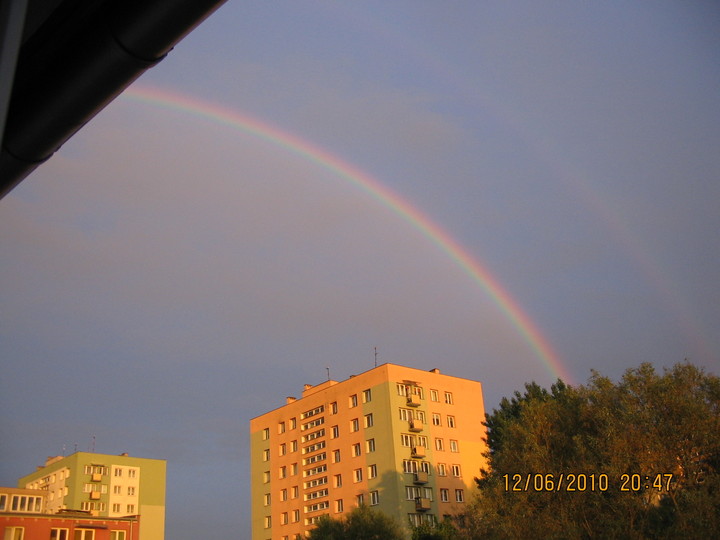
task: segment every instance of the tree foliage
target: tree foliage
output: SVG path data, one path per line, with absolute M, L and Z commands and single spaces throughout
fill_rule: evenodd
M 418 526 L 414 527 L 413 526 L 411 540 L 455 540 L 459 538 L 457 528 L 455 527 L 450 519 L 445 519 L 438 523 L 431 523 L 433 524 L 424 523 Z
M 379 511 L 373 510 L 363 505 L 353 510 L 348 514 L 338 519 L 334 519 L 326 515 L 321 517 L 315 528 L 311 530 L 308 537 L 312 540 L 405 540 L 405 535 L 400 526 L 393 518 Z
M 716 537 L 720 528 L 720 379 L 684 362 L 659 375 L 649 363 L 627 371 L 617 385 L 595 372 L 586 386 L 572 387 L 559 381 L 548 391 L 533 383 L 526 385 L 524 393 L 502 401 L 499 408 L 487 417 L 489 469 L 478 479 L 479 495 L 461 521 L 462 538 L 521 538 L 541 536 L 548 538 L 706 538 Z

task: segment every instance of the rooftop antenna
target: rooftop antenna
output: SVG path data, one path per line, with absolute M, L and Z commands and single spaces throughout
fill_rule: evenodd
M 377 347 L 374 347 L 374 362 L 376 368 L 377 366 L 377 360 L 378 354 Z
M 326 367 L 327 373 L 327 380 L 330 381 L 330 368 L 328 367 Z
M 95 453 L 95 448 L 96 436 L 94 435 L 92 436 L 91 453 Z

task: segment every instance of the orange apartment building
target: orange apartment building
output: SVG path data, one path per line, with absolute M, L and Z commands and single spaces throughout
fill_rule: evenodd
M 427 371 L 390 364 L 385 364 L 340 382 L 329 380 L 317 385 L 305 385 L 301 398 L 288 397 L 284 405 L 250 421 L 251 461 L 252 540 L 293 540 L 311 530 L 322 514 L 338 517 L 363 503 L 394 517 L 410 531 L 410 525 L 439 520 L 444 516 L 461 512 L 474 487 L 474 479 L 485 465 L 485 413 L 480 382 L 444 375 L 437 369 Z

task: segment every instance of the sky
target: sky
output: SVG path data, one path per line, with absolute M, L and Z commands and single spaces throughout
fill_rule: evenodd
M 572 384 L 585 384 L 593 369 L 616 380 L 628 369 L 650 361 L 660 370 L 686 359 L 712 373 L 720 373 L 720 22 L 716 2 L 459 2 L 373 1 L 228 2 L 0 202 L 0 433 L 0 485 L 12 485 L 50 456 L 90 450 L 168 460 L 166 539 L 249 537 L 249 420 L 301 394 L 303 384 L 346 379 L 379 363 L 389 362 L 481 381 L 488 412 L 530 380 L 548 387 L 559 377 Z

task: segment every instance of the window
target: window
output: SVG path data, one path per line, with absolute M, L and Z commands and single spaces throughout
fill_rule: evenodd
M 460 477 L 461 475 L 460 465 L 454 464 L 451 466 L 452 475 L 455 477 Z
M 116 486 L 113 486 L 113 494 L 121 494 L 121 490 L 122 486 L 118 485 L 114 485 Z
M 351 432 L 355 432 L 359 430 L 359 419 L 357 418 L 351 420 L 351 425 L 350 430 Z
M 121 510 L 121 505 L 118 503 L 114 503 L 112 506 L 112 512 L 115 513 L 119 513 Z
M 324 476 L 312 480 L 304 484 L 305 489 L 309 489 L 318 486 L 327 484 L 328 480 L 328 476 Z
M 290 451 L 292 452 L 296 452 L 298 449 L 298 442 L 297 440 L 293 440 L 292 442 L 291 440 Z
M 440 476 L 446 476 L 446 465 L 443 463 L 438 463 L 436 467 L 437 467 L 437 474 Z
M 417 462 L 414 460 L 410 460 L 406 459 L 404 460 L 403 461 L 403 469 L 404 473 L 413 473 L 417 472 Z
M 333 451 L 332 458 L 333 463 L 336 463 L 341 461 L 341 456 L 340 451 L 341 450 L 337 449 Z
M 342 487 L 342 475 L 340 474 L 336 474 L 334 477 L 334 487 Z
M 310 433 L 302 437 L 303 442 L 308 442 L 313 440 L 317 438 L 323 437 L 325 434 L 325 430 L 326 429 L 322 428 L 318 430 Z
M 449 502 L 449 489 L 445 488 L 441 488 L 440 491 L 440 501 L 443 502 Z
M 264 449 L 263 452 L 263 461 L 269 461 L 270 459 L 270 450 L 268 449 Z
M 462 489 L 456 489 L 455 492 L 455 498 L 456 502 L 464 502 L 464 490 Z
M 282 501 L 286 501 L 288 498 L 288 490 L 285 488 L 284 488 L 280 491 L 280 495 L 279 500 Z
M 288 513 L 286 512 L 284 512 L 280 514 L 280 524 L 282 525 L 286 525 L 288 522 Z
M 292 430 L 297 428 L 297 419 L 294 417 L 290 419 L 290 429 Z
M 264 496 L 263 501 L 264 499 L 264 506 L 269 506 L 271 503 L 271 494 L 269 493 L 265 493 Z
M 371 401 L 372 400 L 371 389 L 367 389 L 362 391 L 362 399 L 363 403 L 367 403 Z
M 4 540 L 24 540 L 24 527 L 6 527 L 5 530 Z
M 369 453 L 374 452 L 376 448 L 375 444 L 375 440 L 373 437 L 372 439 L 368 439 L 366 442 L 366 452 Z
M 442 424 L 441 419 L 441 415 L 437 413 L 433 413 L 432 416 L 432 422 L 433 426 L 441 426 Z
M 378 505 L 379 503 L 379 492 L 377 491 L 371 491 L 370 494 L 370 504 L 371 506 Z
M 358 398 L 357 394 L 354 394 L 350 396 L 349 401 L 349 406 L 352 408 L 357 407 L 358 403 Z
M 303 475 L 306 477 L 315 475 L 326 471 L 328 466 L 324 464 L 317 467 L 312 468 L 305 471 L 304 471 Z
M 301 419 L 303 419 L 314 416 L 323 412 L 324 412 L 324 406 L 322 405 L 317 407 L 316 407 L 301 414 Z
M 449 444 L 450 442 L 450 451 L 453 452 L 459 452 L 458 445 L 458 441 L 456 440 L 450 439 Z
M 406 447 L 410 447 L 414 446 L 414 439 L 412 435 L 406 434 L 401 434 L 401 442 L 402 446 Z
M 115 468 L 114 471 L 114 476 L 117 477 L 122 477 L 122 472 L 123 472 L 122 468 Z
M 453 396 L 451 392 L 446 392 L 444 393 L 445 403 L 448 404 L 453 404 Z
M 362 494 L 360 494 L 356 496 L 356 505 L 359 507 L 363 505 L 364 503 L 364 495 Z
M 373 418 L 373 414 L 371 413 L 364 416 L 364 427 L 367 428 L 372 427 L 374 424 Z
M 456 428 L 455 417 L 451 415 L 448 415 L 447 418 L 447 423 L 448 427 L 452 428 Z
M 355 483 L 361 482 L 362 480 L 362 469 L 355 469 L 353 472 L 353 479 Z
M 331 438 L 334 438 L 332 439 L 339 437 L 339 426 L 336 425 L 331 428 Z
M 335 501 L 335 512 L 338 513 L 343 512 L 344 505 L 343 504 L 343 500 L 341 499 L 339 499 Z
M 268 440 L 270 436 L 269 432 L 269 428 L 264 428 L 262 434 L 262 439 L 264 440 Z
M 130 496 L 134 496 L 135 494 L 135 487 L 133 486 L 129 486 L 128 488 L 127 495 Z
M 407 397 L 408 395 L 408 386 L 404 384 L 400 383 L 397 383 L 396 388 L 397 386 L 397 391 L 399 396 Z
M 128 477 L 131 478 L 136 478 L 137 470 L 138 469 L 132 469 L 132 468 L 128 470 Z
M 265 516 L 264 520 L 264 524 L 265 528 L 271 528 L 271 516 Z
M 444 440 L 441 438 L 436 438 L 435 441 L 435 449 L 439 451 L 443 451 L 444 449 Z
M 50 540 L 68 540 L 69 536 L 69 529 L 52 528 L 50 532 Z
M 324 417 L 321 417 L 314 420 L 310 421 L 306 423 L 301 426 L 301 430 L 304 431 L 308 429 L 310 429 L 323 424 L 324 422 Z
M 287 445 L 286 443 L 282 443 L 279 448 L 279 455 L 282 456 L 286 454 L 287 452 Z
M 291 498 L 294 499 L 298 498 L 299 494 L 299 486 L 293 486 L 291 492 Z
M 281 466 L 279 469 L 279 478 L 282 479 L 287 477 L 287 467 L 285 466 Z
M 413 500 L 420 496 L 420 490 L 418 487 L 412 486 L 406 486 L 406 500 Z
M 326 447 L 326 442 L 324 441 L 320 441 L 316 443 L 303 448 L 302 452 L 303 454 L 307 454 L 315 452 L 322 449 Z
M 333 414 L 337 414 L 338 412 L 338 406 L 337 402 L 332 402 L 330 405 L 330 413 Z
M 431 401 L 435 402 L 439 402 L 439 399 L 438 390 L 432 389 L 431 388 L 430 393 Z
M 319 498 L 324 497 L 328 495 L 328 490 L 329 489 L 325 488 L 320 490 L 309 493 L 305 496 L 305 500 L 313 500 Z
M 297 475 L 298 473 L 298 462 L 291 464 L 291 475 Z
M 326 509 L 329 507 L 329 501 L 323 501 L 321 502 L 320 502 L 305 506 L 305 511 L 308 512 L 313 512 Z
M 281 434 L 285 432 L 286 431 L 286 427 L 285 422 L 279 422 L 278 425 L 278 433 Z
M 292 514 L 292 522 L 295 523 L 299 521 L 300 519 L 300 510 L 294 510 Z
M 357 443 L 352 445 L 352 455 L 353 457 L 357 457 L 361 455 L 361 447 L 360 443 Z
M 303 460 L 304 465 L 307 465 L 322 461 L 326 459 L 326 452 L 322 452 L 317 454 L 316 454 L 307 458 Z M 281 478 L 285 478 L 285 476 L 281 476 Z
M 373 465 L 368 466 L 368 479 L 376 478 L 377 476 L 377 465 L 375 464 L 371 464 Z
M 418 435 L 417 438 L 417 445 L 426 448 L 428 448 L 428 440 L 426 436 L 422 435 Z
M 263 482 L 266 483 L 270 482 L 270 471 L 264 471 L 263 474 Z
M 75 529 L 74 536 L 74 540 L 94 540 L 95 536 L 95 530 L 89 529 Z

